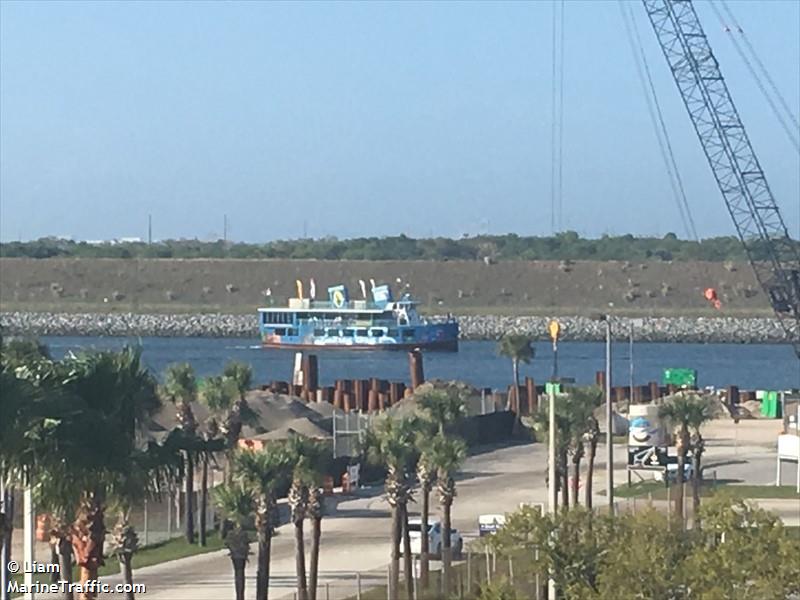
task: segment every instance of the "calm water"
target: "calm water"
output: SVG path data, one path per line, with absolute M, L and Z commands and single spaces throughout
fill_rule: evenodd
M 800 387 L 800 363 L 789 345 L 675 344 L 639 343 L 634 346 L 634 378 L 637 385 L 659 380 L 663 369 L 669 367 L 689 367 L 697 369 L 700 385 L 720 387 L 733 384 L 745 389 L 780 389 Z M 217 338 L 155 338 L 48 337 L 41 340 L 49 345 L 55 357 L 61 357 L 68 351 L 86 349 L 118 349 L 127 344 L 142 344 L 144 362 L 155 372 L 161 373 L 168 364 L 175 362 L 190 362 L 200 376 L 217 374 L 229 359 L 252 364 L 258 384 L 273 380 L 291 380 L 293 351 L 254 348 L 255 339 Z M 502 388 L 512 379 L 509 359 L 497 356 L 494 341 L 461 342 L 459 353 L 426 353 L 424 365 L 427 378 L 458 379 L 483 387 Z M 407 355 L 403 352 L 353 352 L 329 350 L 318 352 L 321 383 L 329 386 L 335 379 L 378 377 L 406 382 L 409 378 Z M 604 345 L 600 343 L 562 342 L 559 346 L 559 374 L 564 377 L 574 377 L 578 384 L 592 383 L 595 371 L 604 369 Z M 553 354 L 549 343 L 536 343 L 536 357 L 530 365 L 521 365 L 521 375 L 530 375 L 540 383 L 550 376 Z M 616 385 L 629 385 L 630 356 L 627 342 L 613 346 L 613 376 Z

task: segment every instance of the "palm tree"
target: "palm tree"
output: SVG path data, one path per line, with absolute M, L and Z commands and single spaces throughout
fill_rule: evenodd
M 388 501 L 392 511 L 391 530 L 391 551 L 389 593 L 389 600 L 399 600 L 399 563 L 401 538 L 404 532 L 405 509 L 411 496 L 407 470 L 414 451 L 414 442 L 418 429 L 414 419 L 400 419 L 387 415 L 377 422 L 374 431 L 374 446 L 370 449 L 386 466 L 387 471 L 385 486 Z M 405 582 L 413 597 L 413 580 Z
M 716 406 L 705 397 L 695 396 L 695 401 L 688 419 L 688 424 L 691 430 L 690 442 L 692 449 L 692 484 L 694 525 L 699 528 L 700 496 L 700 486 L 702 482 L 702 458 L 705 448 L 705 442 L 701 430 L 704 424 L 717 416 Z
M 319 486 L 330 452 L 323 443 L 296 435 L 288 439 L 287 450 L 292 465 L 291 484 L 287 498 L 290 508 L 292 521 L 294 525 L 295 535 L 297 589 L 298 600 L 307 600 L 316 598 L 316 593 L 321 535 L 321 522 L 323 514 L 322 502 L 319 493 Z M 307 515 L 312 521 L 312 544 L 310 562 L 310 583 L 307 578 L 305 557 L 303 522 Z M 312 592 L 309 596 L 309 586 Z
M 513 409 L 517 414 L 517 421 L 519 421 L 520 406 L 519 397 L 519 363 L 530 363 L 535 354 L 535 350 L 532 345 L 532 339 L 526 335 L 514 334 L 506 334 L 500 341 L 498 345 L 498 351 L 500 355 L 505 356 L 511 359 L 514 380 Z
M 115 483 L 122 478 L 129 477 L 135 467 L 135 456 L 141 441 L 145 422 L 160 406 L 155 380 L 141 364 L 141 351 L 127 348 L 119 352 L 101 352 L 65 359 L 65 387 L 83 403 L 84 412 L 75 421 L 82 444 L 72 461 L 75 481 L 81 482 L 82 491 L 72 532 L 72 544 L 76 562 L 81 569 L 81 583 L 97 579 L 98 569 L 104 562 L 103 548 L 106 531 L 104 520 L 109 490 L 113 491 Z M 83 593 L 85 599 L 97 597 L 94 590 Z
M 464 398 L 457 390 L 449 389 L 438 389 L 432 388 L 415 395 L 418 406 L 435 426 L 439 433 L 444 434 L 446 426 L 466 415 L 466 408 Z
M 585 443 L 587 436 L 591 437 L 595 421 L 593 413 L 595 408 L 598 404 L 599 395 L 591 390 L 586 390 L 579 388 L 571 388 L 568 393 L 564 404 L 567 418 L 569 422 L 569 450 L 572 456 L 573 473 L 572 478 L 572 501 L 574 506 L 578 504 L 580 481 L 580 464 L 585 454 Z M 593 469 L 594 456 L 591 456 L 591 468 Z M 596 452 L 596 444 L 593 451 L 590 447 L 590 452 Z
M 176 406 L 178 424 L 185 437 L 187 447 L 184 451 L 185 495 L 185 537 L 188 543 L 195 543 L 194 487 L 194 456 L 193 445 L 197 432 L 197 425 L 192 406 L 197 399 L 197 382 L 193 367 L 189 363 L 171 364 L 167 369 L 165 376 L 165 392 Z
M 587 472 L 584 484 L 584 489 L 585 495 L 584 500 L 584 504 L 588 511 L 592 509 L 593 478 L 595 462 L 600 435 L 599 423 L 592 413 L 589 419 L 589 422 L 584 437 L 589 449 L 587 459 Z
M 451 509 L 456 493 L 454 475 L 460 468 L 466 456 L 467 449 L 464 441 L 458 438 L 446 437 L 441 434 L 437 435 L 431 442 L 430 455 L 431 465 L 436 468 L 437 476 L 439 497 L 442 508 L 442 546 L 441 550 L 443 569 L 443 582 L 442 595 L 446 598 L 450 598 L 451 558 Z
M 228 447 L 232 448 L 236 446 L 240 437 L 243 424 L 252 420 L 253 416 L 246 402 L 245 395 L 252 387 L 253 377 L 252 367 L 244 363 L 234 361 L 230 361 L 223 370 L 223 376 L 232 383 L 236 396 L 230 407 L 223 429 L 228 439 Z
M 234 573 L 235 600 L 244 600 L 245 594 L 245 568 L 250 552 L 250 545 L 244 525 L 253 512 L 254 498 L 252 493 L 240 483 L 234 482 L 217 486 L 214 491 L 214 500 L 218 509 L 233 524 L 233 528 L 226 534 L 225 544 L 228 549 Z
M 232 466 L 234 477 L 244 485 L 253 495 L 255 506 L 255 522 L 258 539 L 258 559 L 256 589 L 256 600 L 268 600 L 271 553 L 271 541 L 274 534 L 274 525 L 277 519 L 276 490 L 283 488 L 290 474 L 290 458 L 283 445 L 272 443 L 259 452 L 241 451 L 234 454 Z
M 321 543 L 321 525 L 324 514 L 324 499 L 320 485 L 323 476 L 328 470 L 331 456 L 330 451 L 324 444 L 311 440 L 306 440 L 304 451 L 307 464 L 309 465 L 307 482 L 308 492 L 307 516 L 312 521 L 312 544 L 309 565 L 309 594 L 310 600 L 316 600 L 318 589 L 319 560 Z
M 430 439 L 425 435 L 419 435 L 418 444 L 422 449 L 417 465 L 416 473 L 419 484 L 422 501 L 421 506 L 421 537 L 420 560 L 420 581 L 422 589 L 427 589 L 429 584 L 429 537 L 427 533 L 429 529 L 430 494 L 435 478 L 435 472 L 430 459 Z
M 662 406 L 659 412 L 661 417 L 668 420 L 670 424 L 676 431 L 677 477 L 677 496 L 676 501 L 677 511 L 681 518 L 685 518 L 683 507 L 685 472 L 686 459 L 691 446 L 690 430 L 694 429 L 700 441 L 702 442 L 702 438 L 699 434 L 701 425 L 713 417 L 713 410 L 709 402 L 704 398 L 695 394 L 680 393 L 672 398 L 670 402 Z M 699 507 L 699 480 L 701 473 L 693 472 L 695 508 Z M 700 457 L 694 457 L 696 468 L 700 470 Z M 700 442 L 699 446 L 701 456 L 704 446 Z

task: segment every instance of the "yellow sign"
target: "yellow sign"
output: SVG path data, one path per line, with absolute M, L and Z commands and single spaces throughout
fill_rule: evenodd
M 558 321 L 554 320 L 549 322 L 548 328 L 551 339 L 555 342 L 557 342 L 560 331 L 560 325 Z
M 343 292 L 338 289 L 333 292 L 332 300 L 334 307 L 338 308 L 342 308 L 345 303 L 345 298 Z

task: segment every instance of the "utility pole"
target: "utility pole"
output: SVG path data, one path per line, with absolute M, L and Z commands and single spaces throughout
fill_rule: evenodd
M 228 238 L 227 231 L 228 227 L 227 214 L 224 214 L 223 219 L 223 241 L 226 245 L 227 243 L 227 236 Z
M 148 245 L 152 245 L 152 215 L 148 213 Z
M 632 404 L 634 399 L 634 327 L 633 320 L 629 325 L 629 404 Z
M 614 483 L 613 470 L 614 466 L 613 459 L 613 415 L 611 395 L 611 330 L 610 315 L 605 315 L 604 320 L 606 331 L 605 366 L 605 386 L 606 408 L 606 445 L 607 454 L 606 458 L 607 464 L 607 494 L 609 510 L 609 514 L 614 515 Z

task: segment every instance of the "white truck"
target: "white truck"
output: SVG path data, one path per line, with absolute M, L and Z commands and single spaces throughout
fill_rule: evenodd
M 443 529 L 440 520 L 434 517 L 429 519 L 428 528 L 429 551 L 430 557 L 441 558 L 441 552 L 443 540 Z M 408 522 L 411 552 L 412 556 L 418 556 L 421 552 L 422 530 L 421 517 L 410 517 Z M 450 541 L 452 551 L 451 556 L 456 559 L 461 556 L 463 549 L 463 539 L 457 529 L 451 528 Z

